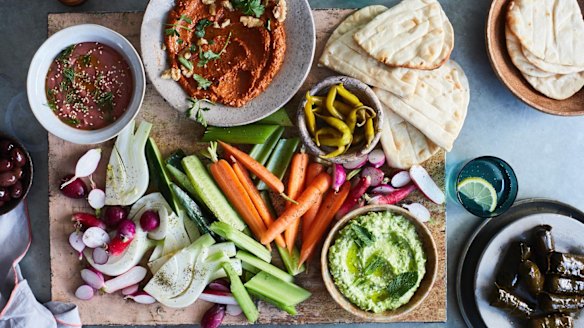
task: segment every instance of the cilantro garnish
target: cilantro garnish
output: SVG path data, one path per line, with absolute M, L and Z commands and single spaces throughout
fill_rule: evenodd
M 179 21 L 184 21 L 188 23 L 188 24 L 192 24 L 192 20 L 187 16 L 183 14 L 183 15 L 180 16 Z
M 72 84 L 74 82 L 75 76 L 75 70 L 71 67 L 67 67 L 63 69 L 63 76 L 68 82 Z
M 231 34 L 232 36 L 231 32 L 230 32 L 227 39 L 225 44 L 219 53 L 216 53 L 211 50 L 203 51 L 200 47 L 199 52 L 199 61 L 197 65 L 198 67 L 202 67 L 206 66 L 209 61 L 212 60 L 218 60 L 222 54 L 223 54 L 227 47 L 230 42 Z
M 82 56 L 81 57 L 81 61 L 83 65 L 88 66 L 90 65 L 91 61 L 91 56 L 90 54 L 86 54 Z
M 202 19 L 198 21 L 195 27 L 195 35 L 199 38 L 203 38 L 205 35 L 205 28 L 211 25 L 212 23 L 210 20 L 206 19 Z
M 193 74 L 193 79 L 198 83 L 198 87 L 204 90 L 205 90 L 212 85 L 211 81 L 210 81 L 203 77 L 197 74 Z
M 180 36 L 180 35 L 176 29 L 174 28 L 169 28 L 165 29 L 165 35 L 168 36 L 178 36 L 176 37 Z
M 63 118 L 64 122 L 70 125 L 75 126 L 79 125 L 80 121 L 78 119 L 74 118 Z
M 261 0 L 231 0 L 232 3 L 234 7 L 240 10 L 246 15 L 253 15 L 258 18 L 264 13 L 265 9 L 264 5 L 261 2 Z
M 96 104 L 97 103 L 99 107 L 110 110 L 114 109 L 113 108 L 113 97 L 114 97 L 113 93 L 108 91 L 109 92 L 104 92 L 99 95 L 96 100 Z
M 58 55 L 57 60 L 62 62 L 63 63 L 68 63 L 69 57 L 73 51 L 75 47 L 75 45 L 71 45 L 61 51 L 62 52 Z
M 56 103 L 55 92 L 53 89 L 49 89 L 48 91 L 47 89 L 47 96 L 48 104 L 47 104 L 52 111 L 56 112 L 57 110 Z
M 188 118 L 192 118 L 194 112 L 196 122 L 200 123 L 202 126 L 207 127 L 207 123 L 202 113 L 202 111 L 207 111 L 211 109 L 207 107 L 201 107 L 201 103 L 204 102 L 211 104 L 215 104 L 214 103 L 207 99 L 186 98 L 190 103 L 190 107 L 187 109 L 186 114 Z
M 179 61 L 187 70 L 192 71 L 194 67 L 193 66 L 192 62 L 188 60 L 182 56 L 179 56 L 178 59 Z

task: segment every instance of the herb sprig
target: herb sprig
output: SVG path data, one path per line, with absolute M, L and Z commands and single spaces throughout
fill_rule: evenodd
M 254 15 L 258 19 L 265 11 L 265 6 L 261 2 L 261 0 L 230 0 L 235 8 L 241 10 L 243 14 L 248 15 Z
M 193 74 L 193 79 L 198 83 L 198 87 L 204 90 L 208 89 L 212 84 L 213 83 L 200 75 L 196 74 Z
M 206 32 L 205 29 L 207 27 L 211 25 L 212 23 L 210 20 L 206 19 L 202 19 L 198 21 L 195 27 L 195 34 L 198 38 L 202 38 L 204 37 Z
M 187 109 L 186 114 L 188 118 L 195 116 L 195 121 L 199 123 L 204 127 L 207 127 L 207 122 L 204 117 L 202 112 L 210 110 L 210 108 L 206 107 L 202 107 L 201 103 L 205 102 L 209 104 L 214 104 L 213 102 L 207 99 L 198 99 L 190 97 L 186 99 L 190 102 L 190 107 Z
M 201 48 L 199 48 L 199 61 L 197 65 L 198 67 L 202 67 L 206 66 L 209 61 L 214 60 L 218 60 L 220 57 L 225 51 L 230 42 L 231 36 L 232 36 L 231 32 L 230 32 L 226 41 L 223 47 L 219 53 L 216 53 L 211 50 L 204 51 L 203 52 Z
M 405 272 L 398 275 L 393 279 L 390 282 L 387 288 L 388 293 L 395 299 L 399 298 L 405 294 L 415 286 L 418 280 L 418 272 L 414 271 L 409 272 Z

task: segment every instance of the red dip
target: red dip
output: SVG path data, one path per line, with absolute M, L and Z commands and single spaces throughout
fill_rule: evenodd
M 84 130 L 94 130 L 102 128 L 114 122 L 126 111 L 133 93 L 133 84 L 132 73 L 126 60 L 113 48 L 98 42 L 85 42 L 69 46 L 60 53 L 50 66 L 46 79 L 46 93 L 48 105 L 61 121 L 73 127 Z

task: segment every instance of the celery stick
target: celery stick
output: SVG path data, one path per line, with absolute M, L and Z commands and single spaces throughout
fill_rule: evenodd
M 264 296 L 279 303 L 290 306 L 294 306 L 304 301 L 310 297 L 311 293 L 304 289 L 290 282 L 286 282 L 264 271 L 262 271 L 255 276 L 244 285 L 249 290 Z
M 210 126 L 205 130 L 202 141 L 206 142 L 219 140 L 233 144 L 264 144 L 267 140 L 279 127 L 278 125 L 263 125 L 253 124 L 249 125 L 232 127 L 218 127 Z
M 271 262 L 271 252 L 264 246 L 252 238 L 245 234 L 235 229 L 229 225 L 225 223 L 221 222 L 215 222 L 211 224 L 210 229 L 217 234 L 226 239 L 231 241 L 239 248 L 248 251 L 259 258 L 267 262 Z
M 292 138 L 290 139 L 281 139 L 276 146 L 276 147 L 271 155 L 266 167 L 269 170 L 281 180 L 285 174 L 288 167 L 295 151 L 299 144 L 299 138 Z M 257 188 L 260 190 L 269 190 L 268 186 L 262 181 L 258 181 Z
M 230 282 L 230 289 L 234 297 L 244 313 L 249 322 L 253 323 L 257 320 L 259 316 L 259 312 L 253 301 L 247 291 L 239 277 L 235 271 L 230 264 L 227 262 L 221 265 L 226 272 L 229 278 Z
M 272 152 L 278 141 L 281 137 L 284 131 L 284 127 L 279 127 L 268 139 L 265 143 L 256 145 L 252 148 L 249 155 L 264 166 L 269 157 Z
M 291 306 L 280 303 L 265 296 L 252 290 L 248 290 L 249 294 L 261 300 L 271 304 L 284 311 L 290 314 L 291 315 L 296 315 L 297 313 L 295 306 Z
M 241 250 L 236 253 L 236 258 L 240 259 L 244 263 L 246 263 L 260 270 L 265 271 L 278 278 L 284 281 L 289 282 L 293 282 L 293 276 L 271 264 L 268 263 L 246 252 Z
M 292 127 L 293 125 L 285 108 L 281 108 L 275 112 L 267 117 L 264 118 L 257 122 L 259 124 L 276 124 L 285 127 Z
M 261 270 L 247 263 L 242 261 L 242 269 L 253 274 L 254 275 L 260 272 Z

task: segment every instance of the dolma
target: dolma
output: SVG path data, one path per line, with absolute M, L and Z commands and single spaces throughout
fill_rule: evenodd
M 531 250 L 524 242 L 513 242 L 508 248 L 502 262 L 499 267 L 499 270 L 496 276 L 496 282 L 499 286 L 508 290 L 514 289 L 518 285 L 519 271 L 519 265 L 524 259 L 528 259 L 531 255 Z
M 539 293 L 539 304 L 542 310 L 549 313 L 554 312 L 562 312 L 560 313 L 574 312 L 578 311 L 584 307 L 584 296 L 574 295 L 568 295 L 552 294 L 545 292 Z
M 549 256 L 549 268 L 548 273 L 569 277 L 584 279 L 584 256 L 580 255 L 570 254 L 566 253 L 552 252 Z
M 535 258 L 536 262 L 540 269 L 543 273 L 547 272 L 548 268 L 548 255 L 555 251 L 555 243 L 553 237 L 551 233 L 552 227 L 548 225 L 541 225 L 533 228 L 533 242 Z
M 541 272 L 539 268 L 535 263 L 530 260 L 525 260 L 520 264 L 519 271 L 519 275 L 522 282 L 526 287 L 528 292 L 532 295 L 536 296 L 543 290 L 544 284 L 544 277 Z
M 529 321 L 529 328 L 570 328 L 574 327 L 574 322 L 572 317 L 568 315 L 562 314 L 554 314 L 550 315 L 541 317 L 533 318 Z
M 577 295 L 584 295 L 584 281 L 570 278 L 563 277 L 555 275 L 548 275 L 545 280 L 545 290 L 550 293 L 554 294 Z
M 525 301 L 520 298 L 516 295 L 506 290 L 495 284 L 495 287 L 491 296 L 491 300 L 490 305 L 500 308 L 505 310 L 512 315 L 516 316 L 529 318 L 534 311 L 532 307 Z

